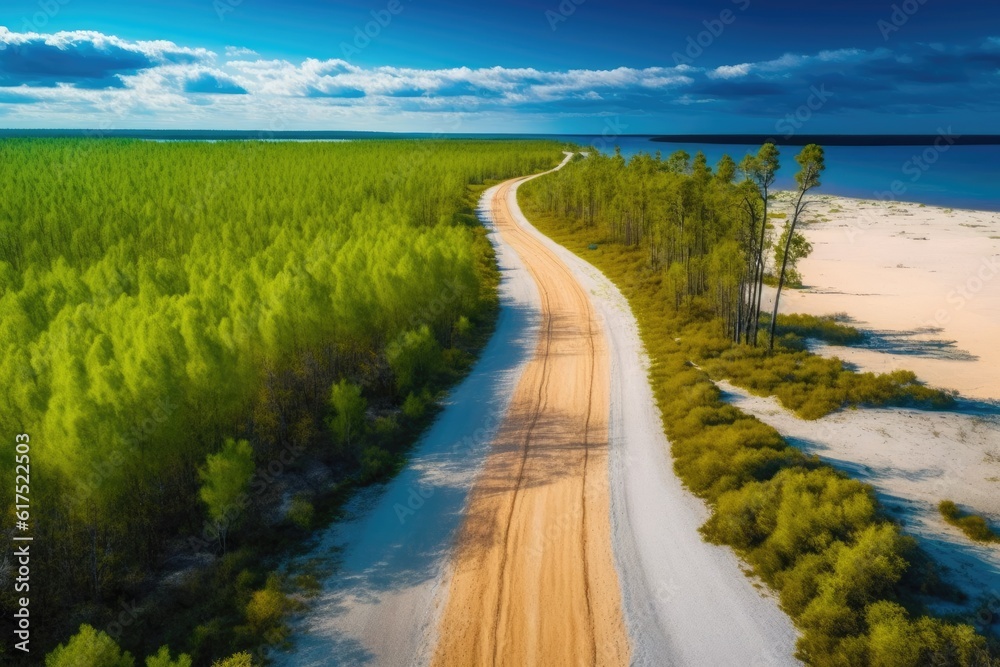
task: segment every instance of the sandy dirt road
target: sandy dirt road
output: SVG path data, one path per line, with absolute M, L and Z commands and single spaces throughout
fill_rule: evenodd
M 510 407 L 471 495 L 454 554 L 450 587 L 438 630 L 438 642 L 433 661 L 435 665 L 606 665 L 629 664 L 629 644 L 622 613 L 620 588 L 612 553 L 608 481 L 609 355 L 601 325 L 586 292 L 560 258 L 513 220 L 508 194 L 517 180 L 500 185 L 493 199 L 493 218 L 503 241 L 517 252 L 537 284 L 543 310 L 537 349 L 516 386 Z
M 709 515 L 703 503 L 684 489 L 674 474 L 659 412 L 647 378 L 649 365 L 629 303 L 603 273 L 535 230 L 517 206 L 517 180 L 484 192 L 478 211 L 494 245 L 502 275 L 498 328 L 469 377 L 450 394 L 438 419 L 413 450 L 408 467 L 383 487 L 374 488 L 352 501 L 347 516 L 319 535 L 314 549 L 287 567 L 293 572 L 315 561 L 336 563 L 308 612 L 294 621 L 294 649 L 271 656 L 278 665 L 411 667 L 431 663 L 455 665 L 584 665 L 603 664 L 778 667 L 792 666 L 796 632 L 773 598 L 758 592 L 731 551 L 702 541 L 697 529 Z

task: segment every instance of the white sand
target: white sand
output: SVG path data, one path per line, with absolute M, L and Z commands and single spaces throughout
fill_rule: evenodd
M 559 255 L 586 289 L 603 320 L 611 358 L 610 480 L 613 544 L 630 638 L 633 665 L 741 665 L 745 667 L 799 664 L 793 658 L 796 630 L 773 598 L 762 593 L 744 573 L 733 551 L 704 542 L 697 530 L 709 515 L 704 503 L 685 490 L 674 473 L 668 444 L 647 375 L 649 362 L 639 337 L 637 324 L 625 298 L 611 282 L 594 267 L 534 230 L 538 237 Z M 518 222 L 533 231 L 522 215 Z
M 815 248 L 811 256 L 801 261 L 799 270 L 808 289 L 783 291 L 780 311 L 823 315 L 847 312 L 859 328 L 885 332 L 878 346 L 893 352 L 820 346 L 820 354 L 835 355 L 866 370 L 884 372 L 897 369 L 910 369 L 931 386 L 957 390 L 964 396 L 976 399 L 1000 399 L 1000 213 L 944 209 L 905 203 L 887 203 L 817 195 L 805 218 L 814 221 L 800 229 Z M 784 194 L 778 211 L 789 208 Z M 945 347 L 934 341 L 954 342 Z
M 862 409 L 841 411 L 815 421 L 803 421 L 780 406 L 777 399 L 756 397 L 725 382 L 717 382 L 727 401 L 777 429 L 794 445 L 847 472 L 852 477 L 870 483 L 893 515 L 947 571 L 944 578 L 962 588 L 973 602 L 986 594 L 1000 602 L 1000 545 L 975 544 L 941 518 L 936 506 L 944 498 L 983 515 L 995 525 L 1000 521 L 1000 413 L 977 415 L 897 409 Z

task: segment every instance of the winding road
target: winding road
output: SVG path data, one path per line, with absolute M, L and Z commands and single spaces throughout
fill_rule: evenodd
M 796 632 L 773 598 L 759 591 L 730 550 L 702 542 L 697 529 L 708 516 L 704 504 L 685 490 L 673 472 L 667 440 L 647 377 L 650 365 L 626 299 L 597 269 L 536 231 L 517 206 L 517 188 L 534 176 L 505 182 L 484 193 L 479 212 L 494 245 L 501 270 L 501 312 L 497 330 L 470 376 L 451 393 L 440 416 L 415 448 L 408 467 L 385 486 L 357 497 L 348 508 L 349 518 L 330 527 L 303 562 L 337 562 L 309 611 L 294 623 L 293 651 L 274 655 L 277 665 L 461 665 L 518 666 L 581 665 L 792 666 Z

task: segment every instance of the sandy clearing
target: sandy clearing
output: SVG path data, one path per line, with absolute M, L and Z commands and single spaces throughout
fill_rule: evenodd
M 883 333 L 875 341 L 877 350 L 818 346 L 820 354 L 839 357 L 866 370 L 885 372 L 901 368 L 914 371 L 921 379 L 934 386 L 957 390 L 971 399 L 1000 399 L 1000 279 L 1000 213 L 945 209 L 908 203 L 880 202 L 819 195 L 805 219 L 813 221 L 800 229 L 815 248 L 811 256 L 801 261 L 800 270 L 808 289 L 784 291 L 780 311 L 822 315 L 847 312 L 859 327 Z
M 945 578 L 964 589 L 973 603 L 987 594 L 1000 601 L 1000 546 L 975 544 L 955 528 L 944 522 L 936 508 L 941 499 L 950 499 L 987 517 L 996 525 L 1000 520 L 1000 412 L 973 414 L 892 409 L 866 409 L 841 411 L 815 421 L 803 421 L 782 407 L 774 397 L 756 397 L 724 381 L 717 383 L 728 402 L 779 430 L 793 445 L 872 485 L 887 508 L 939 563 L 947 568 Z
M 503 184 L 494 197 L 494 219 L 503 242 L 518 253 L 535 279 L 543 305 L 538 348 L 526 367 L 483 470 L 474 487 L 458 539 L 448 600 L 442 616 L 434 665 L 628 665 L 629 650 L 620 603 L 620 590 L 611 549 L 608 489 L 607 452 L 610 377 L 607 345 L 589 298 L 562 262 L 534 236 L 513 222 L 509 195 L 522 180 Z
M 428 663 L 440 606 L 438 598 L 447 588 L 451 547 L 469 491 L 485 457 L 528 358 L 536 347 L 540 314 L 539 296 L 534 282 L 515 252 L 499 242 L 490 218 L 493 187 L 480 200 L 479 217 L 489 229 L 501 271 L 500 313 L 496 331 L 470 375 L 450 394 L 438 419 L 415 447 L 405 470 L 386 485 L 366 492 L 350 503 L 347 519 L 330 527 L 320 536 L 311 552 L 287 566 L 294 573 L 311 561 L 336 564 L 308 612 L 293 623 L 293 651 L 273 654 L 276 665 L 371 665 L 398 666 Z
M 777 666 L 799 664 L 793 657 L 797 634 L 788 616 L 744 574 L 739 560 L 731 550 L 703 542 L 697 529 L 709 516 L 704 503 L 684 489 L 673 471 L 669 446 L 648 378 L 649 361 L 638 333 L 638 326 L 628 304 L 615 285 L 596 268 L 538 232 L 516 206 L 516 190 L 510 191 L 508 204 L 518 223 L 564 262 L 587 291 L 603 325 L 611 357 L 611 394 L 609 475 L 613 547 L 634 665 L 672 665 L 697 667 L 703 665 Z

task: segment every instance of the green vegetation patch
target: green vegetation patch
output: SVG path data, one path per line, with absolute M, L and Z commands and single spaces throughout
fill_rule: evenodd
M 938 507 L 940 513 L 948 523 L 961 529 L 966 536 L 975 541 L 987 543 L 1000 542 L 1000 534 L 993 530 L 983 517 L 970 513 L 963 513 L 952 500 L 942 500 Z
M 808 338 L 817 339 L 830 344 L 847 346 L 861 344 L 864 340 L 864 335 L 857 329 L 839 322 L 836 316 L 816 316 L 800 314 L 778 315 L 777 330 L 780 335 L 793 334 L 800 338 Z

